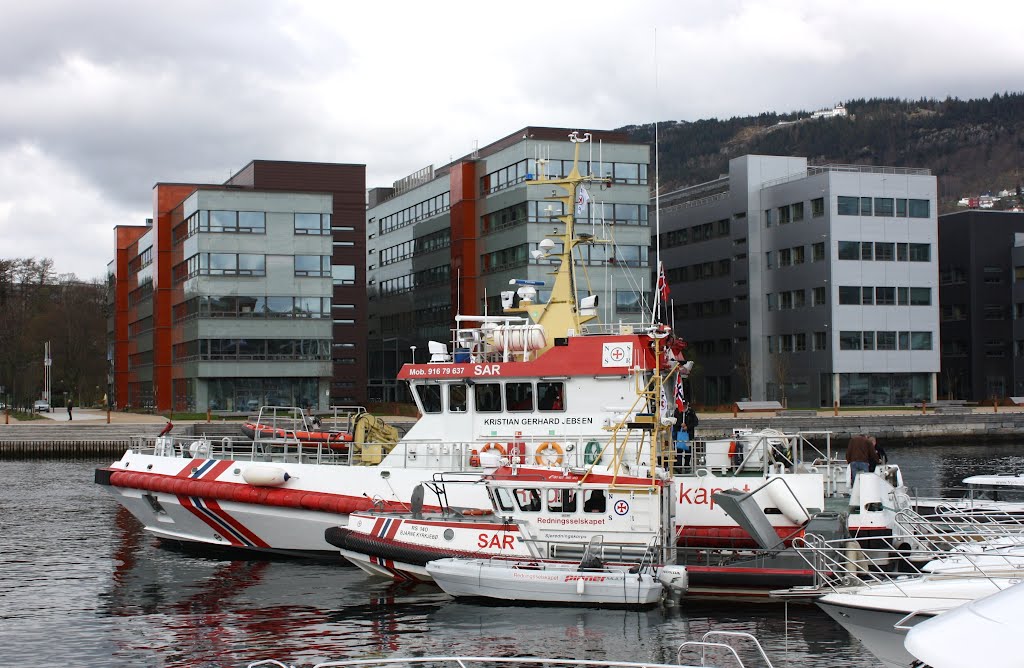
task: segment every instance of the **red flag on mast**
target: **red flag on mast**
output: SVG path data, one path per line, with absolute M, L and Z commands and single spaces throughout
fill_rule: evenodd
M 665 302 L 669 301 L 670 290 L 664 268 L 663 262 L 659 262 L 659 272 L 657 282 L 657 288 L 661 301 Z

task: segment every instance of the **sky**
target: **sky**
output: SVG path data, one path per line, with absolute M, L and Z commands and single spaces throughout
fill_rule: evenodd
M 552 2 L 476 2 L 193 0 L 0 0 L 0 258 L 51 257 L 57 272 L 100 279 L 113 255 L 113 226 L 142 223 L 152 215 L 152 187 L 156 182 L 221 183 L 254 158 L 366 164 L 368 187 L 384 186 L 429 164 L 439 166 L 529 125 L 610 130 L 624 125 L 819 109 L 854 98 L 977 98 L 1024 90 L 1024 49 L 1016 1 L 858 0 L 852 2 L 703 0 Z

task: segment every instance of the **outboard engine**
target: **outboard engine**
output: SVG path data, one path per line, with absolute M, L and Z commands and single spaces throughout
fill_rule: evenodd
M 676 606 L 680 604 L 681 597 L 685 594 L 688 589 L 688 574 L 685 566 L 681 565 L 666 565 L 660 569 L 658 576 L 658 580 L 662 585 L 664 589 L 664 596 L 665 604 L 671 606 Z

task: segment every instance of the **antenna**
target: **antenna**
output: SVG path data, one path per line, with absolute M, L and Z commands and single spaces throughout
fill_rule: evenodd
M 660 160 L 658 126 L 658 85 L 657 30 L 655 27 L 654 32 L 654 53 L 655 93 L 655 119 L 654 123 L 655 145 L 655 227 L 656 249 L 656 270 L 659 276 L 661 271 L 660 247 Z M 660 295 L 655 295 L 655 302 L 657 306 L 652 312 L 652 326 L 655 320 L 655 311 L 660 312 L 661 304 Z

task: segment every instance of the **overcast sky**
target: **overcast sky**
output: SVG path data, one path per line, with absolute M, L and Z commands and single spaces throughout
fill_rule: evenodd
M 857 97 L 987 97 L 996 92 L 1024 90 L 1024 51 L 1018 2 L 915 0 L 865 2 L 691 0 L 588 2 L 297 2 L 156 0 L 0 0 L 0 257 L 53 257 L 58 272 L 100 278 L 113 254 L 113 226 L 140 223 L 152 215 L 151 190 L 155 182 L 220 182 L 254 158 L 366 163 L 368 187 L 386 185 L 428 164 L 440 165 L 528 125 L 608 129 L 630 124 L 816 109 Z

